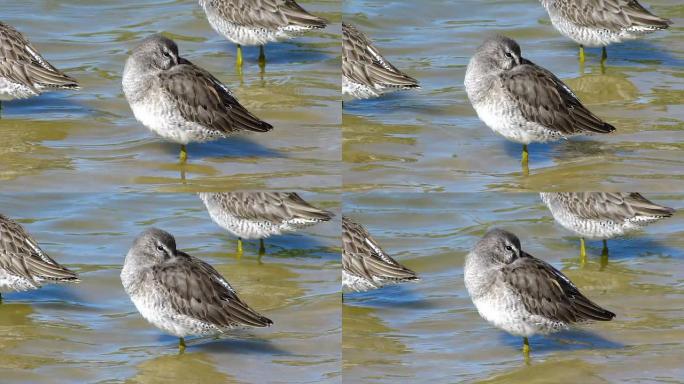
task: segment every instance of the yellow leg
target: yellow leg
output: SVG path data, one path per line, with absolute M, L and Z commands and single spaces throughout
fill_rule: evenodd
M 583 46 L 581 45 L 580 44 L 579 55 L 579 60 L 582 65 L 585 61 L 585 51 Z
M 185 163 L 187 160 L 188 155 L 187 154 L 187 149 L 186 145 L 181 145 L 181 149 L 179 158 L 181 163 Z
M 530 350 L 529 341 L 527 337 L 524 337 L 523 344 L 523 350 L 522 348 L 524 358 L 527 363 L 529 363 L 530 355 Z
M 606 62 L 608 57 L 607 55 L 607 51 L 605 46 L 603 47 L 602 48 L 602 53 L 601 60 L 602 66 Z
M 586 255 L 585 240 L 582 238 L 580 238 L 580 265 L 582 266 L 586 265 Z
M 601 269 L 603 269 L 607 266 L 609 253 L 607 245 L 607 240 L 603 239 L 603 248 L 600 261 L 601 267 Z
M 260 68 L 263 70 L 265 68 L 266 64 L 266 59 L 264 51 L 264 47 L 262 44 L 260 47 L 260 54 L 258 59 Z
M 605 74 L 606 70 L 607 54 L 606 46 L 602 48 L 601 65 L 601 73 L 604 74 Z
M 260 239 L 260 243 L 259 254 L 260 256 L 264 255 L 266 250 L 265 248 L 265 244 L 263 239 Z
M 179 338 L 179 353 L 181 353 L 181 354 L 185 352 L 186 346 L 184 339 L 185 338 Z
M 241 238 L 238 238 L 237 247 L 237 257 L 239 258 L 242 256 L 243 252 L 243 243 Z
M 243 56 L 241 44 L 240 46 L 238 43 L 237 48 L 236 61 L 236 65 L 238 68 L 239 70 L 243 65 Z
M 529 175 L 529 157 L 528 146 L 525 144 L 523 147 L 521 163 L 524 175 Z

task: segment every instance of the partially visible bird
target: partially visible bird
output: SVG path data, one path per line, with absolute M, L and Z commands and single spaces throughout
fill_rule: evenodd
M 580 235 L 580 257 L 582 264 L 586 262 L 585 238 L 603 240 L 603 255 L 608 256 L 607 239 L 623 235 L 641 229 L 647 225 L 664 218 L 671 217 L 675 210 L 652 202 L 638 193 L 580 192 L 558 193 L 554 192 L 543 192 L 539 194 L 543 202 L 547 205 L 555 220 L 565 228 Z
M 311 14 L 304 9 L 294 0 L 199 0 L 199 4 L 203 9 L 210 24 L 215 31 L 237 45 L 237 67 L 241 68 L 243 63 L 242 46 L 260 46 L 259 65 L 265 68 L 266 60 L 263 46 L 268 43 L 290 39 L 306 31 L 325 28 L 329 22 L 325 19 Z
M 204 203 L 212 220 L 221 227 L 238 237 L 238 256 L 243 253 L 242 239 L 260 239 L 260 255 L 265 253 L 264 239 L 274 235 L 279 235 L 285 232 L 294 232 L 315 224 L 331 220 L 335 216 L 331 212 L 317 208 L 304 200 L 297 193 L 291 192 L 226 192 L 222 193 L 199 193 L 200 198 Z
M 413 89 L 420 88 L 417 80 L 399 70 L 383 57 L 370 39 L 351 24 L 343 22 L 342 27 L 343 32 L 342 57 L 342 93 L 353 98 L 362 99 L 376 97 L 388 92 L 404 89 Z
M 124 289 L 142 316 L 149 322 L 161 330 L 179 338 L 179 348 L 182 353 L 185 349 L 185 337 L 193 335 L 217 335 L 238 327 L 267 327 L 273 324 L 271 320 L 257 313 L 238 297 L 237 292 L 220 273 L 209 264 L 197 258 L 176 249 L 175 239 L 170 233 L 151 227 L 139 235 L 126 256 L 121 275 L 121 279 Z
M 519 45 L 513 40 L 504 36 L 495 36 L 486 40 L 477 50 L 468 65 L 464 82 L 468 97 L 479 117 L 486 125 L 509 140 L 523 144 L 523 166 L 527 168 L 528 156 L 527 145 L 533 142 L 545 142 L 554 141 L 581 134 L 610 133 L 616 128 L 605 122 L 588 110 L 566 84 L 549 71 L 522 57 Z
M 169 141 L 181 144 L 181 161 L 185 161 L 187 157 L 186 145 L 191 142 L 203 142 L 224 138 L 239 132 L 266 132 L 271 130 L 272 126 L 256 117 L 240 104 L 227 87 L 207 71 L 195 65 L 179 55 L 177 45 L 173 40 L 157 34 L 147 38 L 133 50 L 126 62 L 122 83 L 125 96 L 137 120 L 153 132 Z
M 591 320 L 607 321 L 614 318 L 615 314 L 601 307 L 585 297 L 573 283 L 562 273 L 549 264 L 523 251 L 519 240 L 513 233 L 495 228 L 486 233 L 466 257 L 464 272 L 464 279 L 467 290 L 480 315 L 495 326 L 513 335 L 524 337 L 523 350 L 525 358 L 529 358 L 529 337 L 536 334 L 546 334 L 568 328 L 571 324 Z
M 382 287 L 387 285 L 420 280 L 415 272 L 400 264 L 386 253 L 364 227 L 347 217 L 343 216 L 343 230 L 342 234 L 343 244 L 342 262 L 343 266 L 342 278 L 343 291 L 361 292 Z
M 48 91 L 66 89 L 72 90 L 79 89 L 78 82 L 51 65 L 23 35 L 12 27 L 0 21 L 0 102 L 37 96 Z
M 541 0 L 541 3 L 547 11 L 553 25 L 562 35 L 575 41 L 580 45 L 580 61 L 585 62 L 584 47 L 602 47 L 602 64 L 607 58 L 606 46 L 613 43 L 618 43 L 639 38 L 654 31 L 667 29 L 672 21 L 652 14 L 636 0 Z
M 45 283 L 79 282 L 77 274 L 56 262 L 43 251 L 38 244 L 25 230 L 21 225 L 0 213 L 0 292 L 24 291 L 38 289 Z

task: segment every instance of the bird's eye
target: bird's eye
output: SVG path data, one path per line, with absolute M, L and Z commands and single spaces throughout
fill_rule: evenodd
M 164 247 L 162 245 L 158 245 L 157 248 L 157 250 L 162 251 L 164 251 Z
M 504 248 L 509 251 L 513 251 L 513 247 L 509 245 L 508 245 Z
M 513 58 L 513 54 L 512 56 L 511 52 L 507 51 L 505 53 L 506 57 L 511 58 Z

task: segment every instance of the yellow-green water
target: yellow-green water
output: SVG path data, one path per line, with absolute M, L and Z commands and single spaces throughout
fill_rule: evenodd
M 343 18 L 363 30 L 393 64 L 419 80 L 423 89 L 401 92 L 378 100 L 347 102 L 344 107 L 344 130 L 345 190 L 391 189 L 409 191 L 560 190 L 617 190 L 670 191 L 684 188 L 682 146 L 684 139 L 683 79 L 684 49 L 684 7 L 679 0 L 644 0 L 656 14 L 673 19 L 672 29 L 652 34 L 641 40 L 609 47 L 607 69 L 604 75 L 600 69 L 600 49 L 588 49 L 588 58 L 584 69 L 579 66 L 577 45 L 556 32 L 538 0 L 436 0 L 393 2 L 378 0 L 348 0 L 343 4 Z M 510 142 L 492 131 L 478 119 L 468 100 L 463 87 L 463 78 L 468 61 L 485 36 L 497 33 L 508 35 L 520 43 L 523 56 L 552 71 L 568 84 L 594 113 L 617 127 L 615 134 L 572 139 L 554 144 L 534 144 L 530 146 L 530 177 L 523 176 L 520 165 L 521 146 Z
M 53 191 L 90 190 L 195 191 L 199 189 L 266 189 L 339 188 L 341 98 L 339 69 L 340 7 L 336 0 L 301 1 L 309 10 L 331 20 L 331 26 L 322 31 L 314 31 L 292 41 L 270 45 L 266 49 L 268 64 L 262 76 L 257 63 L 258 47 L 245 48 L 244 74 L 240 77 L 235 71 L 235 46 L 213 31 L 197 1 L 70 0 L 66 1 L 29 0 L 2 3 L 2 20 L 25 34 L 51 63 L 79 80 L 82 87 L 81 91 L 53 93 L 23 101 L 3 102 L 0 130 L 4 139 L 0 151 L 0 179 L 5 190 L 48 190 Z M 162 141 L 135 120 L 121 90 L 121 75 L 128 53 L 143 37 L 162 31 L 178 42 L 181 55 L 208 70 L 233 90 L 243 105 L 276 128 L 265 134 L 244 135 L 210 143 L 190 145 L 185 184 L 181 181 L 178 160 L 179 146 Z
M 58 194 L 0 195 L 0 212 L 20 221 L 52 257 L 79 272 L 82 283 L 72 285 L 48 285 L 39 290 L 25 293 L 4 293 L 0 311 L 0 381 L 33 383 L 92 382 L 264 383 L 275 382 L 309 383 L 340 381 L 341 312 L 339 294 L 339 221 L 321 224 L 301 233 L 266 239 L 266 254 L 259 263 L 257 256 L 258 242 L 246 242 L 244 255 L 239 259 L 235 256 L 236 240 L 212 222 L 200 199 L 195 194 L 72 194 L 64 196 Z M 144 320 L 123 290 L 119 276 L 124 258 L 136 235 L 149 226 L 161 227 L 175 235 L 179 249 L 210 263 L 223 274 L 247 303 L 275 322 L 271 328 L 234 331 L 221 340 L 188 338 L 188 347 L 183 355 L 178 355 L 178 339 L 165 334 Z M 339 211 L 339 198 L 334 195 L 305 194 L 304 198 L 327 209 Z
M 579 265 L 577 237 L 555 224 L 535 193 L 503 193 L 514 191 L 561 190 L 641 190 L 657 202 L 684 209 L 682 160 L 683 122 L 684 7 L 676 0 L 644 0 L 654 12 L 674 20 L 672 28 L 638 41 L 610 47 L 607 70 L 601 73 L 598 50 L 591 49 L 584 69 L 577 63 L 577 47 L 554 31 L 543 8 L 534 0 L 385 1 L 379 0 L 298 0 L 305 8 L 332 21 L 329 28 L 265 48 L 268 61 L 264 74 L 257 65 L 258 48 L 246 48 L 243 75 L 235 72 L 235 47 L 211 30 L 196 0 L 66 0 L 32 0 L 3 4 L 1 20 L 24 32 L 49 61 L 81 81 L 81 91 L 54 93 L 23 101 L 4 102 L 0 122 L 0 213 L 18 219 L 53 257 L 82 274 L 80 285 L 50 285 L 32 293 L 4 293 L 0 313 L 0 382 L 364 383 L 557 382 L 681 382 L 684 378 L 680 355 L 684 347 L 684 264 L 683 217 L 680 213 L 628 238 L 609 241 L 609 260 L 600 259 L 601 242 L 589 242 L 589 263 Z M 553 71 L 566 81 L 591 110 L 617 127 L 616 134 L 531 146 L 531 176 L 523 177 L 519 163 L 521 148 L 498 136 L 478 120 L 462 88 L 465 67 L 476 46 L 490 33 L 504 33 L 520 41 L 524 56 Z M 126 252 L 137 233 L 154 224 L 175 234 L 180 248 L 213 264 L 234 286 L 247 303 L 275 321 L 272 328 L 238 331 L 221 340 L 190 339 L 185 354 L 177 355 L 177 341 L 144 321 L 123 291 L 118 276 Z M 480 318 L 462 286 L 464 255 L 486 229 L 497 224 L 520 235 L 525 250 L 563 270 L 589 297 L 618 314 L 613 322 L 587 324 L 559 334 L 531 338 L 532 362 L 526 366 L 520 353 L 521 340 L 496 329 Z M 274 125 L 274 131 L 189 146 L 189 165 L 178 166 L 178 147 L 156 137 L 135 120 L 121 92 L 121 72 L 128 53 L 143 38 L 160 31 L 177 40 L 182 55 L 218 76 L 253 113 Z M 237 189 L 309 190 L 303 197 L 338 214 L 334 222 L 266 240 L 267 254 L 258 261 L 258 242 L 246 242 L 244 257 L 236 258 L 235 240 L 211 221 L 197 195 L 167 193 Z M 368 34 L 390 61 L 421 81 L 422 89 L 364 101 L 340 103 L 340 22 L 343 17 Z M 367 226 L 388 252 L 420 275 L 422 281 L 340 298 L 340 210 Z M 411 192 L 469 192 L 418 194 Z
M 622 239 L 609 240 L 609 260 L 601 261 L 601 241 L 588 241 L 589 260 L 585 267 L 579 264 L 579 241 L 574 235 L 556 224 L 537 194 L 400 194 L 373 192 L 344 194 L 344 213 L 363 223 L 389 254 L 420 274 L 420 283 L 388 287 L 378 291 L 346 295 L 343 307 L 343 377 L 345 383 L 371 382 L 376 383 L 453 383 L 487 381 L 500 383 L 593 382 L 680 382 L 684 376 L 680 358 L 684 343 L 684 291 L 681 284 L 684 278 L 684 216 L 681 212 L 649 227 L 644 232 Z M 494 225 L 517 233 L 525 251 L 550 263 L 567 275 L 587 297 L 617 314 L 612 322 L 589 323 L 549 336 L 535 336 L 530 339 L 532 351 L 530 365 L 526 365 L 521 352 L 522 340 L 495 328 L 480 317 L 466 292 L 463 281 L 463 266 L 465 255 L 477 240 Z M 681 209 L 684 205 L 684 194 L 656 195 L 647 196 L 660 203 Z

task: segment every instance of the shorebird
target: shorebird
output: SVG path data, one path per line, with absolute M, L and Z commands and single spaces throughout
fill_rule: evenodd
M 51 258 L 40 248 L 38 244 L 25 230 L 22 226 L 9 218 L 0 214 L 0 292 L 25 291 L 41 288 L 42 283 L 79 282 L 77 274 L 61 265 Z
M 556 221 L 565 228 L 580 235 L 580 260 L 584 264 L 586 260 L 585 238 L 603 240 L 603 256 L 608 256 L 607 239 L 623 235 L 641 229 L 645 226 L 661 219 L 672 216 L 674 209 L 653 203 L 638 193 L 577 192 L 573 193 L 558 193 L 540 192 L 541 199 L 548 207 Z
M 121 274 L 121 278 L 124 289 L 142 316 L 149 322 L 161 330 L 179 338 L 179 348 L 182 353 L 185 349 L 185 337 L 192 335 L 217 335 L 238 327 L 266 327 L 272 325 L 272 321 L 256 312 L 240 299 L 235 291 L 224 277 L 209 264 L 197 258 L 176 249 L 175 238 L 167 232 L 151 227 L 138 236 L 128 253 Z
M 377 97 L 387 92 L 403 89 L 411 89 L 420 88 L 417 80 L 402 72 L 385 59 L 367 36 L 350 24 L 342 22 L 343 33 L 342 60 L 342 93 L 352 97 L 361 99 Z
M 467 290 L 480 315 L 495 326 L 513 335 L 523 337 L 523 351 L 525 358 L 529 358 L 529 343 L 528 338 L 535 334 L 546 334 L 568 328 L 571 324 L 591 320 L 607 321 L 614 318 L 615 314 L 602 308 L 585 297 L 573 283 L 563 274 L 545 261 L 536 258 L 522 250 L 519 239 L 512 233 L 499 229 L 492 229 L 480 240 L 466 257 L 464 272 L 464 279 Z
M 207 71 L 179 56 L 177 44 L 172 40 L 160 35 L 152 35 L 144 40 L 132 52 L 126 62 L 122 83 L 125 96 L 137 120 L 158 135 L 170 141 L 181 144 L 181 163 L 187 159 L 186 145 L 191 142 L 202 142 L 224 138 L 241 131 L 266 132 L 271 130 L 272 126 L 256 117 L 240 104 L 227 87 Z
M 199 4 L 203 9 L 212 28 L 218 33 L 237 45 L 237 56 L 236 61 L 237 67 L 241 68 L 243 63 L 242 46 L 260 46 L 259 65 L 264 69 L 266 62 L 264 51 L 264 45 L 270 42 L 287 40 L 309 30 L 326 28 L 328 21 L 320 17 L 310 14 L 293 0 L 199 0 Z
M 52 90 L 69 89 L 80 89 L 77 81 L 57 69 L 44 59 L 26 38 L 14 28 L 0 21 L 0 110 L 3 101 L 33 97 Z
M 419 280 L 415 272 L 400 264 L 386 253 L 364 227 L 348 218 L 343 216 L 343 251 L 342 255 L 343 273 L 343 291 L 352 292 L 361 292 L 382 287 L 386 285 Z
M 200 198 L 204 203 L 213 221 L 221 227 L 238 237 L 237 254 L 241 255 L 243 251 L 242 239 L 260 239 L 259 255 L 265 254 L 264 239 L 274 235 L 279 235 L 285 232 L 293 232 L 318 223 L 331 220 L 334 215 L 330 212 L 317 208 L 302 199 L 297 193 L 291 192 L 226 192 L 224 193 L 199 193 Z
M 541 0 L 541 3 L 547 11 L 552 23 L 556 30 L 566 37 L 572 39 L 580 45 L 579 57 L 581 63 L 585 61 L 584 47 L 602 47 L 602 64 L 607 58 L 606 45 L 636 39 L 654 31 L 665 29 L 669 27 L 670 21 L 652 14 L 635 0 Z
M 585 108 L 570 88 L 549 71 L 522 57 L 519 45 L 512 39 L 502 36 L 496 36 L 486 40 L 477 50 L 468 65 L 464 83 L 470 101 L 482 121 L 493 130 L 509 140 L 523 144 L 523 166 L 527 167 L 528 157 L 527 145 L 533 142 L 548 142 L 582 134 L 609 133 L 615 130 L 613 126 L 603 121 Z

